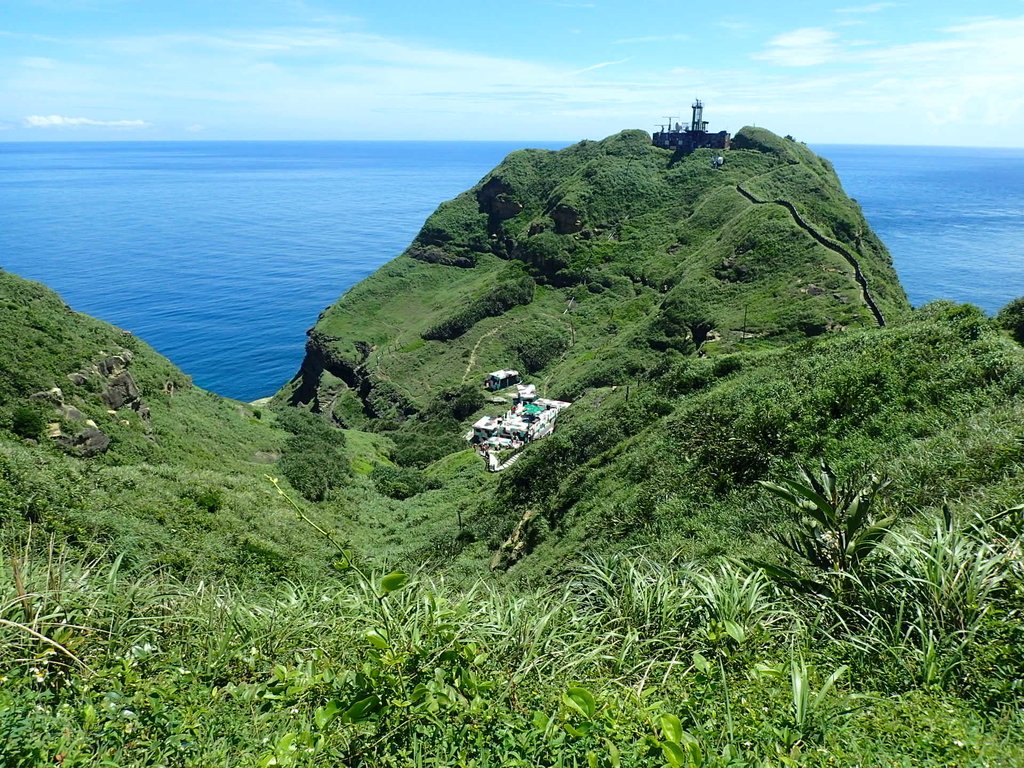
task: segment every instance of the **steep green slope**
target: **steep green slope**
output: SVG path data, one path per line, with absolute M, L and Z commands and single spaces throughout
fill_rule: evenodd
M 294 529 L 294 514 L 285 512 L 265 474 L 279 474 L 278 458 L 286 456 L 293 437 L 265 410 L 222 398 L 193 386 L 187 376 L 137 338 L 110 325 L 72 311 L 51 290 L 0 271 L 0 533 L 6 542 L 24 543 L 31 525 L 38 546 L 52 536 L 59 544 L 97 556 L 122 556 L 129 564 L 172 569 L 181 575 L 230 576 L 240 581 L 323 572 L 329 560 L 323 546 Z M 346 461 L 360 454 L 375 459 L 388 447 L 356 440 Z M 321 453 L 314 461 L 321 464 L 328 458 Z
M 890 501 L 905 515 L 914 510 L 938 514 L 944 503 L 967 514 L 993 514 L 1024 499 L 1024 443 L 1019 425 L 1024 414 L 1024 351 L 973 308 L 939 304 L 926 306 L 898 328 L 854 331 L 799 343 L 783 349 L 742 352 L 714 359 L 684 359 L 671 363 L 638 388 L 593 391 L 566 413 L 555 435 L 529 447 L 515 465 L 501 474 L 495 497 L 474 522 L 474 533 L 495 550 L 529 511 L 532 515 L 524 552 L 534 554 L 518 567 L 531 575 L 541 569 L 557 572 L 580 551 L 618 551 L 636 545 L 671 556 L 681 553 L 702 558 L 772 549 L 771 534 L 784 530 L 789 522 L 764 505 L 759 481 L 789 476 L 796 462 L 811 464 L 824 455 L 844 474 L 861 475 L 869 469 L 893 478 Z
M 1020 559 L 1024 484 L 1024 360 L 1016 301 L 994 322 L 974 307 L 941 302 L 910 312 L 882 249 L 828 167 L 799 144 L 745 128 L 721 172 L 700 155 L 673 158 L 633 131 L 557 153 L 517 152 L 471 192 L 438 209 L 407 253 L 352 290 L 316 325 L 303 370 L 282 396 L 374 431 L 339 430 L 299 409 L 263 410 L 205 393 L 141 341 L 70 310 L 47 289 L 0 272 L 0 544 L 8 556 L 0 560 L 0 762 L 4 765 L 669 765 L 673 766 L 1016 765 L 1023 761 L 1024 577 Z M 549 393 L 575 398 L 554 435 L 528 446 L 508 471 L 489 474 L 459 435 L 484 402 L 479 374 L 513 363 Z M 797 462 L 812 466 L 825 454 L 819 487 L 792 485 Z M 288 476 L 283 500 L 263 474 Z
M 514 153 L 472 189 L 439 207 L 404 254 L 355 287 L 324 313 L 312 330 L 302 370 L 281 395 L 294 404 L 308 404 L 346 424 L 388 432 L 399 443 L 399 457 L 422 463 L 460 447 L 455 437 L 472 414 L 446 414 L 443 405 L 461 385 L 477 386 L 486 371 L 510 366 L 529 373 L 548 396 L 573 399 L 592 387 L 627 384 L 650 371 L 668 355 L 728 352 L 745 339 L 761 344 L 786 342 L 844 328 L 874 326 L 884 317 L 897 321 L 908 308 L 885 249 L 871 233 L 855 203 L 846 198 L 830 166 L 801 145 L 758 129 L 742 130 L 721 169 L 712 168 L 710 149 L 682 156 L 651 146 L 647 134 L 630 130 L 598 142 L 584 142 L 558 152 L 527 150 Z

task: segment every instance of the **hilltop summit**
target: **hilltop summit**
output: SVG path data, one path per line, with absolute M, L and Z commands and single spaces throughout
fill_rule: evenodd
M 449 406 L 457 390 L 495 369 L 513 367 L 540 381 L 545 395 L 571 401 L 591 387 L 622 385 L 638 380 L 671 355 L 720 354 L 743 345 L 770 344 L 883 323 L 909 309 L 885 248 L 869 228 L 858 206 L 846 196 L 831 166 L 801 144 L 749 126 L 736 133 L 729 150 L 698 149 L 686 155 L 652 145 L 651 135 L 634 130 L 552 151 L 526 149 L 511 154 L 473 188 L 437 208 L 405 252 L 352 289 L 324 313 L 310 332 L 303 367 L 282 394 L 293 404 L 309 406 L 346 425 L 387 431 L 401 444 L 416 442 L 415 461 L 428 461 L 458 448 L 458 420 Z

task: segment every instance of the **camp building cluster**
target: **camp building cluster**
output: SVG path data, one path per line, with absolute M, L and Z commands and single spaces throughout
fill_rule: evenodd
M 467 441 L 473 443 L 477 451 L 486 461 L 490 470 L 497 471 L 509 465 L 511 460 L 502 465 L 498 463 L 497 451 L 518 450 L 530 442 L 547 436 L 552 433 L 559 413 L 570 406 L 569 402 L 538 397 L 535 384 L 522 384 L 519 372 L 515 370 L 499 370 L 488 374 L 484 381 L 484 387 L 493 392 L 515 386 L 512 407 L 501 416 L 485 416 L 475 422 L 466 436 Z

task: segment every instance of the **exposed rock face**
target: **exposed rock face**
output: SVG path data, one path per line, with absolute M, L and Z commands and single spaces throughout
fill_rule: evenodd
M 291 405 L 310 407 L 313 412 L 332 416 L 332 411 L 339 394 L 335 388 L 322 384 L 324 371 L 339 379 L 360 398 L 366 415 L 372 418 L 388 418 L 404 419 L 418 412 L 416 407 L 396 388 L 387 381 L 374 377 L 368 366 L 374 347 L 366 342 L 354 342 L 359 360 L 347 359 L 338 353 L 334 344 L 337 340 L 312 328 L 307 334 L 306 352 L 300 369 L 293 381 L 294 386 L 289 399 Z
M 104 453 L 110 447 L 110 438 L 101 431 L 95 428 L 88 428 L 74 436 L 61 436 L 56 439 L 69 453 L 83 458 L 87 458 Z
M 555 224 L 555 232 L 558 234 L 572 234 L 580 231 L 583 227 L 583 223 L 579 213 L 571 207 L 563 204 L 558 204 L 551 213 L 551 217 Z
M 134 356 L 130 350 L 122 349 L 117 354 L 104 357 L 101 361 L 91 367 L 67 374 L 67 378 L 74 386 L 86 386 L 91 379 L 101 377 L 106 380 L 100 396 L 109 409 L 116 411 L 128 406 L 146 420 L 150 419 L 150 409 L 143 400 L 138 386 L 128 369 Z M 63 407 L 63 398 L 57 405 Z
M 104 402 L 112 409 L 118 410 L 127 405 L 132 406 L 136 411 L 141 407 L 140 392 L 136 383 L 130 373 L 122 369 L 123 371 L 109 378 L 106 388 L 101 396 Z
M 477 192 L 477 200 L 481 210 L 499 221 L 503 221 L 514 217 L 524 210 L 523 203 L 513 198 L 510 186 L 500 177 L 494 176 L 485 183 Z
M 533 529 L 532 523 L 537 516 L 537 511 L 531 508 L 525 512 L 509 537 L 493 555 L 489 565 L 491 570 L 505 570 L 514 564 L 532 549 Z
M 344 382 L 352 390 L 361 393 L 365 379 L 362 364 L 366 358 L 366 354 L 360 362 L 347 360 L 337 353 L 334 346 L 336 339 L 313 328 L 308 331 L 305 352 L 301 367 L 293 381 L 296 385 L 291 393 L 290 404 L 301 406 L 310 406 L 314 412 L 322 412 L 320 386 L 323 371 L 327 371 Z
M 463 268 L 472 268 L 476 263 L 473 258 L 465 255 L 450 253 L 439 247 L 430 245 L 423 246 L 417 245 L 410 248 L 407 252 L 410 257 L 423 262 Z
M 102 375 L 110 377 L 119 375 L 126 370 L 133 357 L 132 353 L 127 350 L 123 350 L 120 354 L 107 357 L 96 366 Z
M 57 407 L 61 407 L 64 402 L 64 398 L 62 390 L 58 387 L 52 387 L 51 389 L 34 393 L 30 397 L 31 400 L 47 402 Z
M 77 408 L 71 405 L 63 404 L 60 409 L 64 419 L 70 421 L 85 421 L 86 419 L 85 415 Z
M 73 397 L 77 405 L 66 402 L 66 395 L 60 387 L 53 387 L 49 390 L 33 393 L 32 399 L 52 405 L 54 412 L 62 421 L 53 422 L 48 427 L 48 436 L 73 455 L 86 458 L 104 453 L 109 447 L 111 440 L 78 406 L 88 401 L 99 387 L 93 388 L 85 393 L 69 393 L 68 398 Z M 66 378 L 75 387 L 85 387 L 98 379 L 102 388 L 99 396 L 111 415 L 124 408 L 132 408 L 147 425 L 151 411 L 141 396 L 140 389 L 128 369 L 134 355 L 128 350 L 120 350 L 118 354 L 106 356 L 97 363 L 85 369 L 69 373 Z M 66 430 L 71 424 L 70 434 L 65 434 L 61 426 L 62 422 Z

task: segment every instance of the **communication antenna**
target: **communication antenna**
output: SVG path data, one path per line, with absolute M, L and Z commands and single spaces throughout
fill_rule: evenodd
M 673 120 L 674 120 L 676 116 L 662 116 L 669 121 L 668 124 L 668 132 L 672 132 L 673 124 Z

